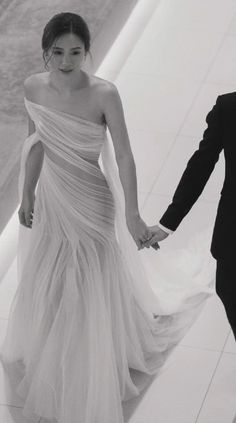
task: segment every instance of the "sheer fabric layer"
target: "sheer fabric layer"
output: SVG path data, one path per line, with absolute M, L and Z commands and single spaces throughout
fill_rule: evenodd
M 23 413 L 32 421 L 40 416 L 59 423 L 119 423 L 123 421 L 122 402 L 138 395 L 145 385 L 144 380 L 136 375 L 153 375 L 162 367 L 171 351 L 182 338 L 195 320 L 209 295 L 213 292 L 214 266 L 199 254 L 198 245 L 169 259 L 163 254 L 139 253 L 126 228 L 124 214 L 124 200 L 112 149 L 104 127 L 85 120 L 26 101 L 26 106 L 36 125 L 36 132 L 25 140 L 22 152 L 19 182 L 19 197 L 21 201 L 26 159 L 32 146 L 41 139 L 45 148 L 44 161 L 36 193 L 33 225 L 31 230 L 20 225 L 18 243 L 18 287 L 11 308 L 7 333 L 0 355 L 5 365 L 19 363 L 22 369 L 22 376 L 16 390 L 24 402 Z

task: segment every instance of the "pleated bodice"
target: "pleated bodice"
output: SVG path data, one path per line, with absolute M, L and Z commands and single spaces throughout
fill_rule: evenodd
M 44 209 L 46 214 L 50 214 L 49 207 L 58 219 L 57 225 L 51 222 L 50 232 L 55 232 L 56 227 L 61 226 L 60 222 L 65 222 L 65 216 L 68 223 L 62 230 L 70 238 L 70 229 L 73 233 L 76 227 L 80 233 L 87 230 L 90 237 L 92 231 L 110 236 L 114 236 L 114 206 L 113 197 L 106 180 L 98 162 L 102 147 L 106 139 L 106 126 L 70 114 L 37 104 L 25 99 L 25 105 L 36 127 L 35 141 L 39 140 L 43 143 L 44 151 L 44 162 L 39 181 L 39 187 L 38 209 L 36 206 L 35 220 L 37 220 L 37 210 L 40 215 Z M 59 201 L 60 207 L 55 204 Z M 63 210 L 64 216 L 60 216 Z M 44 191 L 42 196 L 40 190 Z
M 87 163 L 90 162 L 95 165 L 98 161 L 102 146 L 106 136 L 106 129 L 105 125 L 99 124 L 71 114 L 67 113 L 29 101 L 25 97 L 25 105 L 30 115 L 36 126 L 36 131 L 44 145 L 60 157 L 71 164 L 82 169 L 87 169 Z M 89 172 L 93 173 L 91 167 Z M 82 164 L 84 160 L 86 163 Z

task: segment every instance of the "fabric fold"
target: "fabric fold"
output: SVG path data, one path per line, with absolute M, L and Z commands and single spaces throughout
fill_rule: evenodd
M 20 363 L 23 375 L 17 386 L 17 392 L 24 402 L 23 414 L 33 420 L 40 416 L 59 423 L 119 423 L 123 421 L 122 402 L 137 396 L 144 387 L 142 375 L 152 376 L 161 369 L 173 349 L 183 337 L 198 316 L 207 299 L 214 291 L 214 263 L 208 254 L 207 244 L 211 234 L 206 233 L 192 243 L 188 250 L 178 251 L 175 256 L 149 250 L 138 252 L 126 226 L 124 210 L 124 199 L 111 140 L 107 135 L 105 126 L 25 100 L 27 109 L 36 126 L 36 132 L 26 139 L 22 151 L 19 181 L 19 198 L 21 202 L 25 173 L 25 164 L 31 148 L 39 140 L 43 143 L 45 151 L 43 165 L 37 186 L 32 229 L 19 225 L 18 248 L 18 286 L 10 311 L 8 330 L 1 351 L 1 360 L 8 365 Z

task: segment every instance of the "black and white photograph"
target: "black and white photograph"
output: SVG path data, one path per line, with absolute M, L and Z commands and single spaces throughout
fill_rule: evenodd
M 236 253 L 236 1 L 231 0 L 58 0 L 35 2 L 31 0 L 0 0 L 1 75 L 0 82 L 0 417 L 0 423 L 236 423 L 236 287 L 234 261 Z

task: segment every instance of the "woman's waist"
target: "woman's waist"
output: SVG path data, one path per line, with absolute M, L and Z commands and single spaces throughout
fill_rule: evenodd
M 113 219 L 114 215 L 115 207 L 113 195 L 106 180 L 104 174 L 102 179 L 95 178 L 91 175 L 83 173 L 79 168 L 76 176 L 70 172 L 56 165 L 46 156 L 43 165 L 38 186 L 39 190 L 38 193 L 43 202 L 49 207 L 58 208 L 58 212 L 63 209 L 66 214 L 73 216 L 77 215 L 90 220 L 107 219 Z
M 49 147 L 47 145 L 43 144 L 45 156 L 56 165 L 70 172 L 76 176 L 77 174 L 80 175 L 81 171 L 83 171 L 86 173 L 93 174 L 97 176 L 102 175 L 98 160 L 99 160 L 99 153 L 95 153 L 79 152 L 64 151 L 58 150 L 59 151 L 54 151 Z
M 43 142 L 44 151 L 51 159 L 59 164 L 61 163 L 66 165 L 67 164 L 73 164 L 76 168 L 78 165 L 78 161 L 80 159 L 97 167 L 99 167 L 98 161 L 100 154 L 100 149 L 86 149 L 78 148 L 76 149 L 71 147 L 65 146 L 50 146 Z
M 54 179 L 60 185 L 61 180 L 63 187 L 69 186 L 72 187 L 77 186 L 78 189 L 88 189 L 92 191 L 96 191 L 101 190 L 101 193 L 106 194 L 110 191 L 107 181 L 99 165 L 98 161 L 89 161 L 82 159 L 78 157 L 78 161 L 77 165 L 73 164 L 54 153 L 50 151 L 45 151 L 44 158 L 45 163 L 41 172 L 46 174 L 46 180 L 48 175 L 48 177 Z
M 60 150 L 62 154 L 64 153 L 72 156 L 72 157 L 76 155 L 85 157 L 86 159 L 95 161 L 99 158 L 105 138 L 96 138 L 98 137 L 93 138 L 92 136 L 88 137 L 80 135 L 71 137 L 67 134 L 63 135 L 60 131 L 54 134 L 39 130 L 41 129 L 37 127 L 37 131 L 39 138 L 42 142 L 45 149 L 46 150 L 56 154 Z

